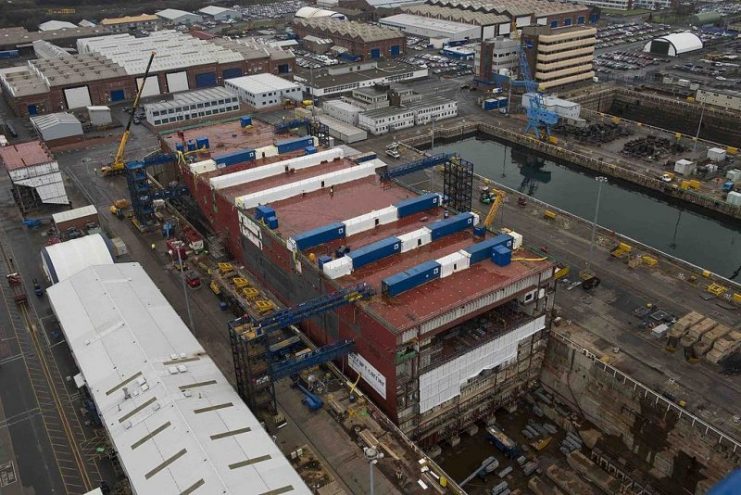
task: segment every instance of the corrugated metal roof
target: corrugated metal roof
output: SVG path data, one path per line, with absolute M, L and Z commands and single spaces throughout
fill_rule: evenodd
M 40 131 L 48 129 L 61 124 L 72 124 L 81 125 L 80 121 L 73 115 L 67 112 L 63 112 L 30 117 L 34 127 Z
M 86 206 L 72 209 L 57 213 L 52 214 L 52 218 L 53 222 L 57 224 L 63 222 L 76 219 L 81 218 L 92 215 L 97 215 L 97 210 L 94 205 L 88 205 Z
M 402 11 L 413 14 L 465 23 L 483 26 L 500 24 L 510 22 L 509 16 L 493 13 L 488 13 L 476 12 L 460 9 L 423 4 L 421 5 L 401 6 Z
M 327 17 L 320 17 L 308 19 L 295 19 L 294 23 L 304 26 L 311 29 L 315 29 L 319 33 L 330 36 L 334 34 L 360 39 L 365 42 L 379 41 L 388 39 L 392 39 L 405 36 L 400 31 L 391 28 L 351 21 L 343 21 Z
M 478 29 L 475 25 L 467 24 L 448 20 L 409 14 L 398 14 L 380 19 L 381 24 L 397 27 L 403 29 L 407 27 L 425 29 L 451 35 L 468 32 L 474 29 Z
M 89 267 L 99 265 L 112 265 L 114 261 L 106 241 L 101 234 L 93 234 L 42 248 L 42 258 L 48 271 L 47 275 L 53 283 L 61 282 Z
M 159 102 L 143 105 L 146 112 L 179 107 L 186 103 L 196 103 L 211 102 L 221 100 L 228 98 L 237 98 L 238 95 L 233 90 L 222 87 L 215 87 L 206 89 L 175 94 L 172 100 L 162 103 Z
M 309 490 L 272 440 L 149 277 L 138 262 L 89 267 L 48 289 L 49 300 L 88 387 L 124 470 L 135 493 L 157 494 L 186 493 L 223 494 L 265 493 L 310 494 Z
M 229 79 L 225 83 L 254 94 L 263 93 L 273 91 L 280 91 L 300 87 L 298 84 L 268 73 L 263 73 L 249 76 L 245 76 Z

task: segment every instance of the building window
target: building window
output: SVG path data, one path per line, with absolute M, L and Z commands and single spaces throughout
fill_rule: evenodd
M 581 16 L 579 16 L 577 20 L 577 24 L 584 24 L 585 22 L 585 17 Z
M 558 21 L 556 20 L 557 21 L 553 21 L 550 23 L 550 27 L 553 28 L 557 28 L 558 26 Z

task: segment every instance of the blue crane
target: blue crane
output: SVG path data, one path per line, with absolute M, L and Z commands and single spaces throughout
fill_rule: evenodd
M 440 153 L 433 155 L 424 157 L 420 159 L 397 166 L 398 167 L 389 168 L 382 174 L 382 178 L 386 180 L 433 167 L 440 164 L 443 164 L 453 158 L 454 154 L 450 153 Z
M 547 109 L 545 106 L 542 93 L 539 91 L 537 82 L 531 74 L 527 57 L 524 47 L 520 45 L 519 54 L 519 63 L 522 80 L 512 81 L 512 85 L 524 88 L 529 99 L 529 104 L 526 110 L 526 114 L 528 119 L 525 131 L 527 134 L 531 129 L 539 139 L 542 137 L 541 128 L 544 128 L 547 136 L 551 137 L 551 127 L 557 124 L 559 119 L 558 114 Z
M 174 155 L 164 154 L 158 154 L 139 161 L 133 161 L 125 163 L 125 172 L 133 211 L 137 222 L 140 228 L 147 228 L 155 223 L 154 212 L 154 201 L 176 198 L 188 194 L 188 188 L 182 185 L 174 185 L 159 189 L 152 187 L 147 171 L 148 167 L 158 164 L 168 163 L 175 160 Z
M 294 335 L 286 337 L 281 331 L 304 320 L 351 303 L 371 297 L 375 293 L 371 287 L 365 283 L 345 288 L 331 294 L 321 296 L 292 307 L 280 310 L 261 318 L 246 316 L 230 322 L 229 329 L 238 393 L 253 407 L 259 407 L 258 396 L 261 391 L 267 391 L 270 396 L 273 411 L 275 408 L 275 395 L 273 383 L 277 380 L 297 374 L 301 371 L 346 355 L 354 350 L 356 344 L 351 340 L 342 340 L 317 348 L 296 358 L 285 358 L 286 351 L 301 340 Z M 272 343 L 275 337 L 281 338 L 280 342 Z

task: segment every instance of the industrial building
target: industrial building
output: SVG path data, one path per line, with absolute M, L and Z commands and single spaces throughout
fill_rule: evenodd
M 152 96 L 220 85 L 227 79 L 255 73 L 291 74 L 293 69 L 295 58 L 291 52 L 249 39 L 239 41 L 222 39 L 204 41 L 176 31 L 162 30 L 145 37 L 136 37 L 129 34 L 119 34 L 78 40 L 78 54 L 29 61 L 26 65 L 9 69 L 0 73 L 0 85 L 5 99 L 16 114 L 20 116 L 41 114 L 134 99 L 151 51 L 157 52 L 142 96 Z
M 494 83 L 498 75 L 505 76 L 509 76 L 519 65 L 519 54 L 520 44 L 519 40 L 502 37 L 498 37 L 492 40 L 483 41 L 475 47 L 474 64 L 474 74 L 477 80 L 487 83 Z
M 267 433 L 138 262 L 92 266 L 68 277 L 48 289 L 49 301 L 94 405 L 134 493 L 200 493 L 241 494 L 247 485 L 254 494 L 307 494 L 311 492 Z
M 69 204 L 62 176 L 57 162 L 44 144 L 40 141 L 30 141 L 23 143 L 0 147 L 0 163 L 6 170 L 11 180 L 13 196 L 22 213 L 34 210 L 43 204 L 60 205 Z
M 388 92 L 390 86 L 384 83 L 380 83 L 372 86 L 354 89 L 351 93 L 353 104 L 361 106 L 366 110 L 370 110 L 389 107 L 390 103 Z
M 0 50 L 6 50 L 17 49 L 26 54 L 28 49 L 34 41 L 41 40 L 53 42 L 61 46 L 70 47 L 74 47 L 76 42 L 80 38 L 105 35 L 112 32 L 111 28 L 104 26 L 98 26 L 94 27 L 77 27 L 74 29 L 67 29 L 48 31 L 37 31 L 31 32 L 22 27 L 12 27 L 0 28 Z
M 643 51 L 659 55 L 674 57 L 687 53 L 703 49 L 703 44 L 701 40 L 696 34 L 689 32 L 682 33 L 674 33 L 656 38 L 650 41 L 644 46 Z
M 330 100 L 322 103 L 322 111 L 327 115 L 333 118 L 351 125 L 356 125 L 358 121 L 358 115 L 365 110 L 358 106 L 348 102 L 340 100 Z
M 347 17 L 343 14 L 330 10 L 306 6 L 301 8 L 295 13 L 295 17 L 301 19 L 309 19 L 316 18 L 327 17 L 339 20 L 347 20 Z
M 576 4 L 577 3 L 583 4 L 592 7 L 596 7 L 608 9 L 619 10 L 630 10 L 633 6 L 635 2 L 634 0 L 576 0 Z
M 321 124 L 326 125 L 330 136 L 349 144 L 365 140 L 368 136 L 366 131 L 344 121 L 339 120 L 328 115 L 318 115 L 317 118 Z
M 492 13 L 506 15 L 509 19 L 518 29 L 530 26 L 547 26 L 553 28 L 566 27 L 574 25 L 595 24 L 598 19 L 598 14 L 592 11 L 591 7 L 567 2 L 553 2 L 546 0 L 427 0 L 427 4 L 437 6 L 475 12 Z M 505 29 L 494 34 L 499 35 L 509 34 L 509 30 Z
M 397 82 L 423 78 L 429 76 L 429 69 L 398 61 L 381 61 L 352 64 L 346 64 L 319 69 L 298 71 L 294 78 L 304 86 L 304 90 L 316 98 L 348 93 L 360 88 L 365 88 Z
M 129 30 L 142 29 L 151 30 L 158 26 L 161 20 L 158 16 L 151 14 L 143 14 L 145 13 L 135 16 L 127 16 L 112 18 L 105 18 L 100 21 L 100 25 L 110 28 L 114 32 L 128 32 Z
M 481 39 L 481 29 L 479 26 L 452 21 L 402 13 L 379 19 L 381 25 L 399 29 L 403 32 L 408 35 L 418 36 L 431 39 L 441 39 L 452 42 Z
M 213 19 L 214 21 L 221 22 L 237 20 L 241 19 L 241 15 L 236 10 L 217 6 L 207 6 L 200 9 L 198 12 L 207 18 Z
M 314 17 L 306 19 L 294 18 L 293 27 L 296 33 L 300 37 L 311 35 L 321 38 L 331 38 L 334 44 L 347 50 L 352 56 L 357 57 L 361 60 L 369 60 L 395 58 L 405 53 L 406 45 L 406 38 L 401 31 L 380 26 L 350 21 L 344 21 L 328 17 Z
M 479 33 L 477 37 L 483 40 L 487 40 L 495 37 L 501 35 L 509 34 L 511 29 L 511 21 L 509 17 L 503 14 L 476 12 L 472 11 L 426 4 L 418 4 L 414 5 L 402 6 L 401 10 L 406 13 L 418 16 L 443 20 L 479 27 Z
M 444 213 L 438 193 L 420 196 L 384 178 L 388 165 L 371 153 L 347 156 L 341 147 L 280 162 L 234 170 L 224 169 L 198 174 L 193 166 L 181 169 L 204 213 L 231 244 L 240 239 L 233 251 L 245 268 L 286 305 L 294 305 L 364 283 L 377 294 L 366 301 L 348 305 L 306 321 L 300 326 L 319 346 L 351 338 L 357 351 L 345 358 L 345 369 L 360 376 L 360 386 L 402 430 L 425 448 L 455 437 L 464 429 L 512 401 L 535 384 L 541 364 L 547 335 L 545 314 L 552 301 L 553 266 L 548 261 L 536 261 L 526 248 L 519 246 L 515 262 L 507 254 L 514 246 L 510 236 L 474 237 L 472 228 L 479 221 L 461 197 L 461 214 Z M 451 183 L 465 182 L 473 169 L 451 156 L 429 164 L 445 164 Z M 244 382 L 245 367 L 259 354 L 241 353 L 237 383 Z M 278 220 L 268 227 L 255 213 L 268 211 Z M 505 257 L 493 261 L 495 248 Z M 450 191 L 465 191 L 452 184 Z
M 222 87 L 216 87 L 207 89 L 181 93 L 176 94 L 171 101 L 145 104 L 144 109 L 147 122 L 151 125 L 157 126 L 181 122 L 184 126 L 186 121 L 218 115 L 240 110 L 239 98 L 236 91 Z
M 286 99 L 298 102 L 303 100 L 303 94 L 300 85 L 277 76 L 270 74 L 258 74 L 256 75 L 239 77 L 225 81 L 225 86 L 238 94 L 240 100 L 257 109 L 282 104 Z
M 172 25 L 191 25 L 199 23 L 203 21 L 202 16 L 181 10 L 168 8 L 155 13 L 156 16 L 161 19 L 163 24 Z
M 545 26 L 523 28 L 523 41 L 527 47 L 526 52 L 532 76 L 538 82 L 541 89 L 547 90 L 585 81 L 591 81 L 595 74 L 593 66 L 597 28 L 583 26 L 555 29 Z
M 381 108 L 364 112 L 358 115 L 358 127 L 368 130 L 371 134 L 380 135 L 396 130 L 412 127 L 416 125 L 424 125 L 436 121 L 458 116 L 457 101 L 439 96 L 430 96 L 423 99 L 398 107 Z
M 696 91 L 696 101 L 700 103 L 716 106 L 732 110 L 741 111 L 741 92 L 726 90 L 719 90 L 711 88 L 701 88 Z
M 59 140 L 83 136 L 82 124 L 75 116 L 69 113 L 64 112 L 31 117 L 30 121 L 34 129 L 40 138 L 47 143 Z
M 91 234 L 48 246 L 43 247 L 41 251 L 41 264 L 48 281 L 53 284 L 63 281 L 89 267 L 103 265 L 110 265 L 114 263 L 110 242 L 101 234 Z M 62 216 L 68 212 L 54 215 Z

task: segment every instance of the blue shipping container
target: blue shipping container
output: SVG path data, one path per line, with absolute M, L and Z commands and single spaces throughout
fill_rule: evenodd
M 481 226 L 475 226 L 474 229 L 474 236 L 483 238 L 486 234 L 486 228 Z
M 340 239 L 345 237 L 345 228 L 344 224 L 340 222 L 329 224 L 304 232 L 293 237 L 298 250 L 304 250 L 329 242 L 333 240 Z
M 255 217 L 258 221 L 266 217 L 266 219 L 272 216 L 276 216 L 275 210 L 273 208 L 266 205 L 258 205 L 255 210 Z
M 439 278 L 441 270 L 440 264 L 435 261 L 428 261 L 423 263 L 398 274 L 388 277 L 382 281 L 382 289 L 383 293 L 389 296 L 394 296 L 419 286 L 429 281 Z
M 196 150 L 196 143 L 193 139 L 187 141 L 187 147 L 188 151 L 192 151 Z
M 477 263 L 490 258 L 493 252 L 493 248 L 497 246 L 504 246 L 511 249 L 513 240 L 513 238 L 506 234 L 499 234 L 487 240 L 477 243 L 465 248 L 466 252 L 470 253 L 470 264 Z
M 303 149 L 314 144 L 312 136 L 305 136 L 301 137 L 293 138 L 277 141 L 276 146 L 279 154 L 286 153 Z
M 6 59 L 15 58 L 19 57 L 19 51 L 17 50 L 7 50 L 3 51 L 0 51 L 0 59 Z
M 252 118 L 249 116 L 244 116 L 240 118 L 240 126 L 243 127 L 251 126 L 252 124 Z
M 207 137 L 197 137 L 196 140 L 196 144 L 198 149 L 205 148 L 209 148 L 209 141 Z
M 395 237 L 390 237 L 353 250 L 348 255 L 353 261 L 353 269 L 358 269 L 363 266 L 386 257 L 400 252 L 401 246 L 401 241 Z
M 323 268 L 324 264 L 329 262 L 333 260 L 332 256 L 322 255 L 318 257 L 318 265 L 320 269 Z
M 217 164 L 224 164 L 225 166 L 229 166 L 255 160 L 256 154 L 255 149 L 242 149 L 212 157 Z
M 461 231 L 469 227 L 473 226 L 473 221 L 474 217 L 472 213 L 466 212 L 451 217 L 446 219 L 437 221 L 429 225 L 428 228 L 431 232 L 431 239 L 435 240 L 453 233 Z
M 503 245 L 498 245 L 493 248 L 492 260 L 496 265 L 501 266 L 505 266 L 510 265 L 511 261 L 512 249 L 508 248 Z
M 369 161 L 377 158 L 377 154 L 373 152 L 367 152 L 360 155 L 353 157 L 353 161 L 358 164 L 361 163 Z
M 317 152 L 317 148 L 314 146 L 308 146 L 304 149 L 305 155 L 308 155 L 313 154 Z
M 276 216 L 270 216 L 266 218 L 266 223 L 271 230 L 274 230 L 278 228 L 278 220 Z
M 394 206 L 397 208 L 398 217 L 402 218 L 413 214 L 419 212 L 439 206 L 440 196 L 436 193 L 428 193 L 417 197 L 411 198 L 397 202 Z
M 185 151 L 185 148 L 182 142 L 177 142 L 176 145 L 176 151 L 183 152 Z

